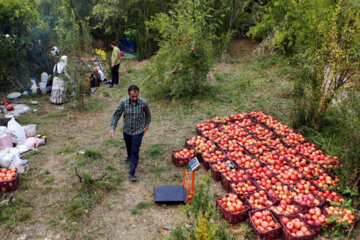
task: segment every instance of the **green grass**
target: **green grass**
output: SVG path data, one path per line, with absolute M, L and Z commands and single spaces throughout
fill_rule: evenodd
M 164 154 L 162 147 L 159 143 L 154 143 L 148 147 L 145 152 L 147 155 L 154 159 L 159 157 Z
M 104 91 L 103 94 L 104 97 L 110 97 L 110 95 L 108 91 Z
M 49 177 L 45 179 L 44 184 L 51 184 L 55 181 L 55 177 L 53 176 L 49 176 Z
M 144 201 L 146 202 L 141 202 L 136 205 L 136 207 L 131 210 L 131 214 L 134 215 L 141 215 L 145 209 L 152 207 L 154 204 L 155 203 L 148 201 Z
M 76 149 L 74 145 L 66 145 L 68 146 L 63 146 L 57 149 L 55 153 L 59 155 L 62 154 L 70 154 L 76 152 Z
M 58 112 L 52 112 L 47 114 L 42 117 L 45 118 L 58 118 L 62 117 L 67 116 L 67 112 L 66 112 L 63 110 L 55 110 Z
M 104 146 L 109 147 L 125 147 L 124 142 L 125 141 L 114 139 L 107 139 L 103 142 Z
M 158 178 L 160 178 L 163 172 L 167 170 L 169 170 L 169 168 L 168 167 L 158 166 L 154 166 L 156 167 L 152 167 L 148 170 L 152 173 Z
M 92 104 L 87 106 L 87 110 L 91 112 L 94 112 L 105 109 L 106 108 L 110 105 L 106 103 L 94 103 L 96 104 Z
M 99 150 L 90 149 L 86 149 L 84 153 L 84 157 L 85 156 L 93 160 L 97 160 L 102 158 L 102 156 Z
M 6 229 L 10 230 L 13 229 L 17 228 L 19 224 L 31 220 L 31 212 L 32 206 L 31 202 L 22 198 L 18 196 L 15 196 L 12 202 L 9 206 L 6 205 L 1 208 L 0 215 L 0 225 Z

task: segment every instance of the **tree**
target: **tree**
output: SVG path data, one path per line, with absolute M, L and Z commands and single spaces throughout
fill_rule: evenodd
M 216 38 L 215 33 L 216 29 L 210 13 L 213 9 L 203 1 L 197 0 L 180 0 L 176 6 L 174 11 L 170 11 L 169 14 L 161 13 L 157 14 L 148 24 L 150 30 L 157 31 L 160 35 L 158 39 L 160 48 L 156 56 L 152 57 L 149 78 L 146 82 L 146 86 L 156 97 L 163 98 L 177 98 L 190 97 L 197 94 L 206 92 L 207 86 L 207 76 L 214 59 L 213 57 L 212 40 Z
M 18 87 L 22 87 L 24 80 L 27 75 L 28 70 L 27 68 L 26 53 L 32 40 L 30 33 L 31 29 L 31 26 L 35 24 L 37 20 L 38 14 L 27 0 L 4 0 L 0 2 L 0 64 L 1 68 L 0 75 L 0 91 L 6 91 L 15 86 L 14 83 L 16 82 Z

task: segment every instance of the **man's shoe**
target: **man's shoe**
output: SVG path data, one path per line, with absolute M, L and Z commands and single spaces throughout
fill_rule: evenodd
M 127 164 L 131 162 L 131 161 L 132 160 L 127 157 L 124 161 L 125 164 Z
M 134 175 L 130 175 L 129 173 L 129 180 L 133 182 L 135 182 L 136 181 L 136 177 Z

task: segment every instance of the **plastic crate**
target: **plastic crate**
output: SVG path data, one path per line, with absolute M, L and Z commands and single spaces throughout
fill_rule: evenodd
M 265 190 L 270 190 L 265 188 L 266 187 L 261 186 L 259 182 L 261 182 L 262 179 L 254 179 L 256 183 L 259 187 L 260 189 Z M 270 177 L 264 179 L 266 180 L 270 180 L 270 182 L 272 178 L 275 178 L 278 182 L 282 183 L 280 181 L 276 176 L 277 175 Z M 271 186 L 274 184 L 271 184 L 270 188 L 271 190 Z
M 324 212 L 326 215 L 327 216 L 331 217 L 331 215 L 327 212 L 326 207 L 332 206 L 328 203 L 326 203 L 323 208 Z M 355 219 L 354 222 L 353 222 L 348 225 L 352 226 L 356 225 L 359 221 L 359 220 L 355 214 L 354 213 L 353 211 L 354 217 L 355 215 Z M 327 224 L 332 227 L 337 227 L 337 228 L 342 229 L 343 229 L 343 226 L 338 227 L 338 226 L 336 226 L 336 223 L 331 223 L 333 224 Z
M 279 219 L 279 222 L 282 228 L 283 238 L 286 240 L 312 240 L 314 239 L 316 234 L 315 233 L 311 228 L 311 227 L 307 225 L 307 224 L 302 218 L 299 214 L 295 214 L 297 215 L 289 216 L 285 216 L 290 220 L 291 220 L 295 218 L 298 218 L 305 223 L 305 225 L 309 230 L 311 233 L 310 235 L 306 236 L 299 237 L 292 235 L 283 223 L 282 220 L 282 218 Z
M 221 151 L 223 153 L 224 157 L 223 159 L 211 162 L 207 161 L 203 154 L 204 153 L 197 153 L 199 157 L 200 159 L 201 157 L 201 162 L 202 162 L 205 169 L 208 170 L 210 169 L 210 164 L 213 164 L 218 162 L 219 161 L 224 161 L 228 160 L 227 155 L 222 151 L 220 150 L 222 149 L 217 149 L 215 150 L 207 153 L 214 153 L 216 151 Z
M 245 198 L 245 196 L 250 195 L 259 190 L 259 188 L 257 184 L 255 183 L 253 179 L 248 179 L 250 180 L 239 181 L 235 183 L 238 184 L 240 182 L 252 181 L 251 182 L 251 184 L 256 188 L 253 192 L 247 193 L 241 193 L 237 192 L 235 188 L 234 188 L 231 183 L 230 186 L 230 192 L 236 193 L 239 197 L 240 199 L 244 200 Z
M 226 172 L 222 172 L 221 175 L 221 183 L 224 188 L 229 192 L 231 191 L 230 186 L 231 183 L 236 183 L 241 181 L 242 180 L 236 181 L 227 179 L 224 174 Z M 251 178 L 245 171 L 245 175 L 249 177 L 245 180 L 251 179 Z
M 236 224 L 242 221 L 246 220 L 247 216 L 248 216 L 248 212 L 250 209 L 250 207 L 243 202 L 243 203 L 246 208 L 240 212 L 236 214 L 232 213 L 228 211 L 219 203 L 219 199 L 223 198 L 221 197 L 220 197 L 216 199 L 216 207 L 219 209 L 222 214 L 223 218 L 227 220 L 228 222 L 232 224 Z
M 305 166 L 301 166 L 303 167 L 307 166 L 311 164 L 311 161 L 310 161 L 305 157 L 302 155 L 298 153 L 294 156 L 300 156 L 306 161 L 306 165 Z M 285 156 L 285 160 L 289 165 L 298 170 L 299 168 L 299 167 L 294 165 L 291 161 L 292 160 L 290 160 L 286 157 Z
M 308 221 L 303 215 L 309 212 L 310 209 L 306 211 L 303 211 L 300 215 L 305 223 L 317 234 L 320 233 L 323 228 L 327 226 L 327 224 L 326 223 L 321 225 L 312 224 L 308 222 Z M 329 218 L 329 216 L 326 211 L 322 208 L 319 209 L 321 209 L 321 213 L 327 218 Z
M 264 178 L 270 178 L 274 176 L 276 176 L 276 174 L 275 174 L 266 166 L 261 167 L 267 171 L 270 171 L 271 173 L 271 175 L 270 176 L 266 176 L 268 175 L 259 178 L 257 177 L 252 176 L 249 172 L 250 169 L 250 172 L 252 168 L 247 169 L 246 171 L 250 177 L 251 176 L 254 180 L 260 180 Z M 257 169 L 259 169 L 258 167 Z
M 256 124 L 252 126 L 249 126 L 245 129 L 249 132 L 260 141 L 264 141 L 268 139 L 272 139 L 272 140 L 277 138 L 279 137 L 277 133 L 274 131 L 266 127 L 259 123 L 258 125 L 264 129 L 264 131 L 269 131 L 267 132 L 272 133 L 272 136 L 268 136 L 264 137 L 260 136 L 254 132 L 250 129 L 248 128 L 255 127 L 256 125 Z
M 195 146 L 198 146 L 195 144 L 190 144 L 187 142 L 191 139 L 187 138 L 185 140 L 185 146 L 184 144 L 185 148 L 189 147 L 193 147 L 195 150 Z M 204 138 L 207 140 L 209 139 Z
M 278 213 L 270 207 L 269 206 L 269 210 L 274 214 L 275 218 L 276 216 L 279 220 L 282 217 L 288 217 L 296 215 L 302 212 L 303 212 L 303 211 L 302 207 L 298 206 L 299 205 L 294 204 L 293 200 L 291 200 L 291 205 L 293 205 L 297 207 L 298 207 L 298 211 L 294 213 L 290 214 L 282 214 Z M 280 201 L 277 202 L 277 203 L 272 206 L 272 207 L 276 207 L 280 205 Z
M 263 150 L 259 152 L 253 152 L 253 151 L 248 148 L 250 147 L 244 146 L 251 156 L 252 155 L 260 154 L 260 155 L 265 152 L 269 152 L 275 150 L 266 144 L 263 145 L 266 147 L 266 150 Z M 255 136 L 251 134 L 255 140 L 256 139 L 259 143 L 261 140 L 257 140 L 259 139 Z M 252 146 L 255 144 L 250 145 Z
M 321 188 L 318 184 L 317 185 L 315 181 L 318 181 L 320 176 L 324 175 L 325 173 L 329 175 L 327 176 L 330 176 L 334 181 L 337 177 L 336 176 L 332 174 L 327 171 L 326 172 L 319 176 L 311 180 L 313 183 L 314 184 L 320 189 L 323 190 L 328 190 L 325 188 Z M 332 187 L 331 185 L 330 188 Z
M 331 201 L 325 198 L 320 197 L 318 193 L 315 191 L 312 191 L 312 193 L 320 198 L 325 201 L 325 202 L 324 206 L 328 204 L 329 203 L 334 202 L 332 201 Z M 336 194 L 345 201 L 345 198 L 341 195 L 338 193 Z M 325 190 L 321 189 L 320 189 L 316 191 L 320 192 L 324 193 Z M 330 191 L 330 193 L 333 192 L 335 191 Z M 340 202 L 339 200 L 338 202 Z
M 237 119 L 233 119 L 232 122 L 240 127 L 246 128 L 244 127 L 252 126 L 258 124 L 258 122 L 252 118 L 250 117 L 245 117 L 247 118 Z M 243 124 L 243 126 L 241 125 L 244 120 L 249 120 L 252 122 L 248 124 Z
M 324 207 L 325 203 L 325 201 L 323 200 L 315 194 L 311 193 L 316 199 L 320 201 L 320 204 L 316 205 L 306 205 L 302 204 L 299 202 L 295 200 L 295 197 L 293 200 L 294 203 L 299 206 L 304 210 L 302 211 L 308 211 L 310 208 L 317 207 L 321 208 Z
M 220 116 L 221 120 L 220 122 L 214 121 L 214 118 L 211 119 L 211 122 L 217 126 L 225 124 L 231 120 L 231 118 L 229 117 L 221 117 Z
M 248 216 L 249 214 L 249 224 L 251 228 L 255 231 L 255 233 L 258 237 L 258 239 L 267 240 L 275 239 L 280 238 L 281 234 L 281 226 L 277 220 L 268 208 L 263 208 L 261 209 L 249 211 Z M 279 225 L 279 227 L 273 229 L 265 232 L 260 232 L 255 225 L 252 219 L 252 217 L 256 212 L 260 212 L 265 210 L 267 210 L 270 212 L 270 216 L 271 216 L 275 223 Z
M 13 180 L 9 181 L 0 182 L 1 193 L 2 192 L 12 192 L 17 190 L 18 186 L 19 178 L 18 173 L 17 173 L 15 178 Z
M 214 170 L 213 164 L 209 164 L 210 169 L 212 174 L 212 178 L 216 181 L 220 181 L 221 179 L 221 173 L 226 171 L 230 171 L 228 170 L 223 171 L 219 171 L 215 169 Z M 224 160 L 222 161 L 217 161 L 219 162 L 223 162 L 230 161 L 230 164 L 234 165 L 235 169 L 236 168 L 235 164 L 230 160 Z
M 297 194 L 298 194 L 295 190 L 290 187 L 290 186 L 284 184 L 281 186 L 287 186 L 290 192 Z M 268 189 L 268 192 L 273 198 L 277 200 L 282 200 L 278 198 L 277 197 L 272 195 L 270 192 L 271 188 L 269 191 Z M 294 197 L 289 198 L 291 199 Z
M 187 158 L 177 158 L 175 157 L 175 153 L 180 151 L 183 150 L 183 149 L 179 150 L 172 151 L 172 160 L 175 166 L 177 167 L 181 167 L 185 165 L 190 161 L 197 155 L 194 152 L 194 156 Z M 187 147 L 187 149 L 191 150 L 190 149 L 195 151 L 192 147 Z
M 316 186 L 311 180 L 304 178 L 306 179 L 301 179 L 291 184 L 288 185 L 293 188 L 293 189 L 299 193 L 300 193 L 299 189 L 295 188 L 295 185 L 301 181 L 302 180 L 304 180 L 310 183 L 312 187 L 316 187 L 315 188 L 314 190 L 321 190 L 321 189 L 317 187 L 319 186 Z M 310 188 L 309 193 L 311 193 L 314 191 L 312 190 Z M 317 194 L 312 194 L 315 195 Z
M 274 205 L 278 203 L 279 201 L 271 196 L 266 190 L 259 190 L 255 192 L 247 195 L 246 194 L 245 199 L 246 203 L 250 206 L 250 208 L 254 210 L 261 209 L 261 208 L 256 208 L 250 203 L 249 198 L 257 192 L 262 191 L 264 191 L 266 196 L 267 196 L 268 200 L 272 202 L 272 204 L 268 206 L 262 207 L 262 208 L 266 208 Z
M 230 116 L 230 121 L 243 120 L 241 119 L 249 118 L 248 114 L 246 113 L 241 113 L 239 114 L 234 114 Z

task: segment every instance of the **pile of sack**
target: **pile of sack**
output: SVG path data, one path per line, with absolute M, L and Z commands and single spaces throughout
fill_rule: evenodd
M 13 118 L 8 122 L 7 127 L 3 126 L 0 126 L 0 167 L 5 168 L 18 168 L 18 170 L 25 169 L 27 165 L 28 161 L 20 159 L 20 155 L 32 149 L 36 148 L 40 145 L 44 145 L 46 140 L 40 136 L 36 136 L 36 125 L 32 124 L 33 125 L 22 126 Z

